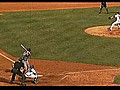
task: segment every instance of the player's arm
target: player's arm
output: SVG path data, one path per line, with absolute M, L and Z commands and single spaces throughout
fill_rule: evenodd
M 25 69 L 23 67 L 22 66 L 20 69 L 20 70 L 23 74 Z
M 115 16 L 111 16 L 111 19 L 115 18 Z
M 107 19 L 112 19 L 116 17 L 114 16 L 112 16 Z
M 26 51 L 24 53 L 23 51 L 23 56 L 25 56 L 28 55 L 26 56 L 31 55 L 31 52 L 27 51 Z
M 28 54 L 26 55 L 31 55 L 30 51 L 25 52 Z
M 23 53 L 24 56 L 28 54 L 27 53 L 26 51 L 24 52 Z

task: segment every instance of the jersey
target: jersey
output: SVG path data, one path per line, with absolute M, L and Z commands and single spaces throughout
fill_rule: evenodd
M 14 69 L 18 71 L 21 71 L 19 70 L 23 67 L 24 69 L 24 64 L 23 63 L 18 61 L 19 62 L 15 62 L 13 65 L 13 69 L 11 70 L 14 70 Z M 10 71 L 12 72 L 14 71 Z
M 35 78 L 39 77 L 37 75 L 37 73 L 34 68 L 30 68 L 30 71 L 26 73 L 25 74 L 26 77 Z
M 101 5 L 104 7 L 106 7 L 106 2 L 101 2 Z
M 120 22 L 120 14 L 117 14 L 113 17 L 115 17 L 117 22 Z
M 25 51 L 23 54 L 23 58 L 26 62 L 27 60 L 31 54 L 29 51 Z

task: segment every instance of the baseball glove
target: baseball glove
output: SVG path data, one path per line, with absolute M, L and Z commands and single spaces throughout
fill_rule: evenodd
M 111 19 L 111 17 L 108 17 L 108 19 Z

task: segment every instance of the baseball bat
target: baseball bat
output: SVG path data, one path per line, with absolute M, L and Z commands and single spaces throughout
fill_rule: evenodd
M 28 50 L 25 48 L 26 47 L 21 44 L 21 47 L 26 51 Z
M 26 48 L 26 47 L 21 44 L 21 46 L 25 51 L 31 55 L 31 54 Z

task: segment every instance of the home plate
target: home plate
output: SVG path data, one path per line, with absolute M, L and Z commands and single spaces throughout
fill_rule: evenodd
M 44 75 L 37 75 L 38 77 L 42 77 Z

